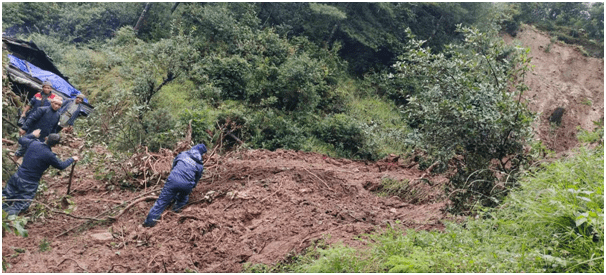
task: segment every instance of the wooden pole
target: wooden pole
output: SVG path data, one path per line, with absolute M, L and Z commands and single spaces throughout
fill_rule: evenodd
M 71 168 L 69 182 L 68 181 L 67 193 L 65 194 L 69 195 L 71 187 L 73 177 L 74 169 L 77 163 L 75 162 L 74 162 Z M 79 155 L 84 147 L 84 143 L 78 150 L 78 153 Z

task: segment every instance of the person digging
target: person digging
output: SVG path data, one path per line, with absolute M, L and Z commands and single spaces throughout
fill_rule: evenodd
M 143 224 L 144 227 L 151 227 L 155 226 L 165 208 L 175 201 L 172 210 L 178 213 L 187 204 L 190 192 L 195 188 L 203 173 L 203 164 L 202 155 L 208 151 L 204 144 L 197 144 L 189 150 L 178 154 L 173 161 L 172 169 L 158 198 L 150 210 L 148 215 Z
M 74 156 L 64 161 L 57 158 L 56 154 L 52 152 L 52 147 L 59 143 L 61 138 L 60 134 L 51 134 L 46 137 L 44 143 L 38 140 L 41 130 L 37 129 L 30 134 L 24 136 L 19 139 L 19 144 L 25 148 L 25 152 L 22 163 L 15 174 L 13 174 L 2 191 L 3 199 L 15 201 L 3 201 L 2 205 L 2 209 L 10 215 L 17 215 L 21 212 L 27 210 L 36 194 L 41 176 L 46 170 L 50 166 L 63 170 L 73 163 L 78 162 L 78 157 Z

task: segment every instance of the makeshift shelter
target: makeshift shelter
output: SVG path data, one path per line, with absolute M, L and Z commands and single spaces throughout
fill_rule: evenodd
M 2 37 L 3 47 L 12 53 L 8 55 L 9 63 L 6 69 L 9 79 L 16 89 L 12 90 L 18 93 L 25 94 L 28 99 L 38 92 L 42 91 L 42 83 L 47 80 L 52 83 L 52 92 L 64 99 L 75 99 L 81 92 L 75 88 L 68 82 L 68 78 L 63 75 L 54 65 L 48 56 L 32 42 L 28 42 L 12 38 L 8 38 Z M 85 97 L 84 102 L 83 115 L 88 115 L 93 111 L 94 107 L 88 103 L 88 99 Z

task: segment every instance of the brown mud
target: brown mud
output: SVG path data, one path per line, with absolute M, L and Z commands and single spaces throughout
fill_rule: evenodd
M 92 222 L 60 236 L 64 232 L 86 221 L 71 216 L 94 217 L 118 205 L 125 206 L 144 194 L 116 188 L 110 192 L 108 183 L 94 179 L 90 164 L 77 164 L 72 185 L 71 207 L 75 207 L 70 216 L 46 211 L 46 216 L 28 224 L 29 237 L 25 238 L 8 233 L 3 236 L 3 255 L 10 266 L 7 272 L 184 272 L 188 270 L 203 272 L 241 272 L 244 262 L 274 264 L 292 254 L 301 252 L 315 240 L 324 239 L 328 244 L 339 242 L 356 246 L 362 244 L 355 238 L 391 226 L 422 230 L 443 229 L 442 220 L 449 218 L 442 210 L 445 204 L 442 187 L 446 179 L 442 176 L 433 176 L 417 169 L 416 165 L 393 156 L 375 163 L 330 158 L 316 153 L 285 151 L 250 150 L 215 156 L 208 160 L 203 179 L 190 195 L 189 204 L 180 214 L 166 210 L 157 226 L 146 229 L 140 226 L 155 200 L 141 201 L 130 208 L 114 222 Z M 68 168 L 57 176 L 46 174 L 43 178 L 48 188 L 35 199 L 60 209 L 69 175 Z M 381 189 L 382 179 L 387 177 L 396 180 L 407 180 L 414 196 L 411 200 L 377 195 L 371 192 Z M 67 144 L 55 149 L 60 157 L 68 158 L 83 141 L 68 139 Z M 42 252 L 40 246 L 46 240 L 50 245 L 51 250 Z M 105 153 L 101 147 L 90 149 L 101 155 Z M 163 181 L 159 185 L 149 186 L 148 191 L 161 188 Z M 24 253 L 17 253 L 16 249 L 25 249 Z M 33 204 L 28 211 L 36 211 Z M 159 195 L 157 191 L 147 196 Z

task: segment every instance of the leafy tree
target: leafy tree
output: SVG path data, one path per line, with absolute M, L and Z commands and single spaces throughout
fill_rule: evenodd
M 484 24 L 493 16 L 491 3 L 364 3 L 360 2 L 350 3 L 343 2 L 322 4 L 308 3 L 263 3 L 258 5 L 259 11 L 258 16 L 263 22 L 263 26 L 274 26 L 279 33 L 290 37 L 299 36 L 305 36 L 318 45 L 330 47 L 337 43 L 341 44 L 340 56 L 349 62 L 350 70 L 359 75 L 375 70 L 382 69 L 394 63 L 398 55 L 402 54 L 407 37 L 405 31 L 406 27 L 410 27 L 413 33 L 423 39 L 429 40 L 427 45 L 439 50 L 445 44 L 461 39 L 462 37 L 454 32 L 456 23 L 473 24 L 477 22 Z
M 452 211 L 459 212 L 470 211 L 476 202 L 486 206 L 494 206 L 498 201 L 515 182 L 515 173 L 523 159 L 522 146 L 531 133 L 530 128 L 532 116 L 521 101 L 521 94 L 527 89 L 522 80 L 529 67 L 528 49 L 517 48 L 508 49 L 495 31 L 483 33 L 474 28 L 467 28 L 459 25 L 457 30 L 465 35 L 465 43 L 461 45 L 448 45 L 443 53 L 432 53 L 431 49 L 421 48 L 425 41 L 412 39 L 409 52 L 402 57 L 402 61 L 396 63 L 403 77 L 417 79 L 423 87 L 423 91 L 408 98 L 409 103 L 404 111 L 410 121 L 416 122 L 416 128 L 411 137 L 420 146 L 444 164 L 452 159 L 457 165 L 457 174 L 451 178 L 451 184 L 446 190 L 454 204 Z M 501 172 L 511 175 L 503 186 L 497 186 L 497 180 Z M 498 174 L 491 170 L 496 169 Z
M 3 23 L 9 35 L 24 34 L 36 32 L 44 34 L 57 36 L 66 41 L 78 43 L 93 40 L 103 40 L 110 37 L 118 29 L 126 25 L 133 25 L 137 19 L 144 3 L 112 3 L 68 2 L 63 3 L 3 3 Z

